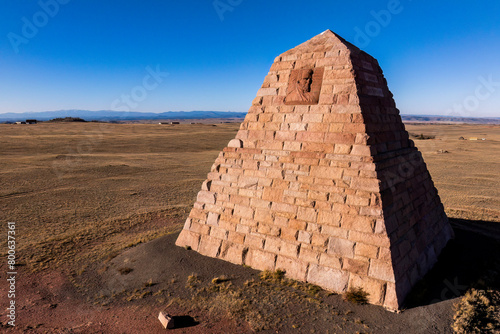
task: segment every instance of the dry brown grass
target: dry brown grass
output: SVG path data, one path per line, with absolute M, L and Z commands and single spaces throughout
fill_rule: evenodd
M 355 304 L 359 304 L 363 305 L 368 303 L 368 296 L 370 295 L 361 288 L 350 288 L 344 295 L 345 300 Z
M 17 222 L 17 232 L 24 238 L 18 249 L 23 264 L 34 270 L 59 267 L 73 262 L 79 266 L 74 272 L 84 270 L 85 264 L 172 232 L 180 227 L 193 202 L 202 181 L 218 153 L 237 132 L 238 124 L 163 126 L 155 124 L 115 124 L 81 123 L 75 124 L 41 124 L 23 127 L 1 124 L 0 161 L 0 220 Z M 498 151 L 500 140 L 500 127 L 484 125 L 407 125 L 408 131 L 436 139 L 414 141 L 423 154 L 449 217 L 500 222 L 500 188 L 498 155 L 491 153 Z M 460 136 L 486 138 L 486 141 L 458 140 Z M 447 150 L 449 154 L 435 154 L 439 150 Z
M 195 274 L 189 275 L 184 286 L 192 291 L 191 295 L 187 298 L 172 298 L 166 307 L 173 306 L 191 309 L 199 309 L 209 313 L 214 319 L 225 316 L 238 321 L 244 321 L 255 331 L 277 329 L 289 322 L 294 320 L 299 309 L 301 316 L 311 316 L 320 314 L 324 317 L 331 317 L 337 314 L 331 306 L 322 303 L 321 299 L 330 294 L 313 285 L 285 278 L 285 272 L 278 270 L 273 272 L 267 271 L 261 273 L 258 280 L 251 280 L 240 286 L 233 285 L 229 276 L 219 276 L 208 280 Z M 344 322 L 355 322 L 345 318 Z M 135 296 L 142 291 L 136 291 Z
M 103 263 L 105 272 L 107 263 L 125 250 L 181 229 L 202 182 L 219 152 L 236 133 L 240 124 L 162 126 L 155 124 L 41 124 L 23 127 L 0 124 L 0 220 L 16 222 L 17 233 L 22 240 L 17 247 L 24 268 L 42 273 L 48 269 L 63 270 L 73 278 L 72 282 L 83 290 L 85 286 L 83 279 L 94 263 Z M 113 298 L 131 303 L 155 300 L 188 309 L 197 309 L 221 317 L 225 316 L 249 323 L 254 330 L 282 328 L 299 331 L 306 321 L 339 325 L 331 331 L 364 331 L 364 318 L 354 318 L 355 312 L 339 310 L 322 302 L 327 294 L 316 286 L 287 279 L 284 272 L 270 272 L 241 286 L 232 283 L 231 273 L 214 277 L 192 277 L 188 283 L 184 278 L 179 284 L 182 290 L 186 285 L 190 297 L 173 295 L 178 286 L 175 276 L 169 286 L 158 287 L 144 279 L 135 290 L 117 292 L 102 299 L 103 304 L 113 303 Z M 481 125 L 408 125 L 406 129 L 427 140 L 414 139 L 422 153 L 449 217 L 500 222 L 500 199 L 499 159 L 500 127 Z M 459 140 L 459 137 L 487 137 L 486 141 Z M 120 277 L 128 279 L 136 271 Z M 348 308 L 356 309 L 356 305 L 347 304 Z M 6 249 L 2 240 L 1 253 Z M 437 154 L 440 150 L 449 154 Z
M 406 124 L 406 129 L 410 132 L 430 137 L 435 136 L 435 139 L 423 140 L 414 139 L 415 144 L 422 153 L 445 208 L 448 217 L 472 220 L 496 221 L 500 222 L 500 177 L 500 157 L 497 153 L 500 149 L 500 125 L 476 125 L 458 124 L 454 125 L 432 124 Z M 487 139 L 478 141 L 460 140 L 461 136 L 466 138 L 475 137 Z M 438 153 L 448 151 L 446 155 Z
M 456 334 L 481 333 L 500 333 L 500 294 L 498 291 L 490 290 L 484 290 L 470 289 L 455 306 L 455 313 L 453 318 L 454 322 L 452 328 Z
M 73 274 L 81 274 L 87 264 L 103 260 L 117 254 L 122 250 L 178 230 L 194 200 L 199 187 L 219 151 L 234 137 L 239 124 L 220 124 L 216 127 L 208 125 L 181 125 L 173 127 L 148 124 L 103 124 L 95 123 L 47 124 L 31 126 L 0 125 L 2 135 L 0 139 L 0 220 L 16 222 L 17 233 L 24 241 L 17 246 L 21 263 L 34 271 L 69 267 Z

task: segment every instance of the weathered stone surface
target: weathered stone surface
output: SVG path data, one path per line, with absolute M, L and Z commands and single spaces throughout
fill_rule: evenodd
M 221 254 L 221 258 L 229 262 L 236 264 L 243 264 L 244 257 L 243 259 L 243 257 L 247 249 L 247 248 L 240 244 L 238 244 L 230 242 L 223 242 L 222 245 Z
M 160 312 L 158 318 L 165 329 L 174 329 L 175 327 L 175 325 L 174 318 L 170 315 L 163 312 Z
M 394 271 L 391 263 L 375 259 L 372 259 L 370 265 L 368 276 L 385 281 L 393 283 L 395 283 Z
M 238 139 L 233 139 L 228 143 L 228 147 L 237 148 L 241 148 L 243 147 L 243 143 L 242 140 Z
M 196 233 L 187 230 L 183 230 L 179 236 L 176 241 L 176 246 L 188 247 L 194 250 L 198 250 L 198 247 L 200 239 L 200 235 Z
M 276 255 L 272 253 L 260 250 L 254 249 L 249 249 L 245 259 L 245 264 L 253 268 L 260 270 L 271 270 L 271 271 L 275 269 L 276 259 Z
M 352 273 L 349 280 L 349 288 L 363 288 L 364 291 L 368 293 L 368 299 L 369 303 L 374 304 L 383 305 L 386 291 L 386 286 L 387 284 L 383 281 L 374 279 L 364 276 L 357 275 Z
M 307 262 L 300 261 L 294 258 L 289 258 L 284 256 L 278 255 L 276 263 L 276 269 L 281 269 L 286 271 L 286 276 L 290 278 L 302 281 L 306 281 L 307 266 L 308 268 Z
M 326 267 L 318 265 L 311 265 L 308 272 L 307 281 L 308 282 L 318 285 L 328 290 L 337 292 L 342 293 L 346 291 L 348 283 L 349 273 L 345 271 L 340 270 Z
M 220 248 L 222 241 L 222 240 L 207 235 L 203 235 L 201 238 L 199 247 L 197 251 L 202 254 L 208 256 L 212 257 L 216 257 L 218 256 L 220 252 Z
M 332 255 L 336 255 L 340 257 L 353 258 L 354 256 L 354 247 L 355 243 L 349 240 L 346 240 L 341 238 L 331 237 L 329 241 L 328 253 Z
M 398 309 L 411 289 L 436 262 L 439 254 L 453 234 L 438 196 L 421 155 L 409 138 L 377 61 L 331 31 L 327 31 L 276 58 L 236 136 L 219 155 L 205 181 L 176 244 L 180 246 L 188 246 L 202 254 L 263 270 L 284 269 L 290 277 L 311 282 L 338 293 L 345 291 L 348 286 L 361 287 L 370 294 L 369 302 L 391 309 Z

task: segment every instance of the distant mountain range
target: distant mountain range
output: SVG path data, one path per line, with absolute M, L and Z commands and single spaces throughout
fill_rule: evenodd
M 414 122 L 437 123 L 457 123 L 480 124 L 500 124 L 500 117 L 492 117 L 486 118 L 474 117 L 476 118 L 468 117 L 446 116 L 424 115 L 401 115 L 403 122 Z
M 119 121 L 142 120 L 156 120 L 179 119 L 185 119 L 232 118 L 241 118 L 245 117 L 246 113 L 238 112 L 204 111 L 172 111 L 160 113 L 149 113 L 103 110 L 97 111 L 81 110 L 61 110 L 57 111 L 32 112 L 16 113 L 0 113 L 0 122 L 9 122 L 24 121 L 27 119 L 35 119 L 39 121 L 47 121 L 55 118 L 76 117 L 81 118 L 87 121 Z
M 172 111 L 160 113 L 129 112 L 123 111 L 102 110 L 98 111 L 80 110 L 60 110 L 58 111 L 30 112 L 18 113 L 0 113 L 0 122 L 9 122 L 24 121 L 27 119 L 35 119 L 39 121 L 45 121 L 57 118 L 73 117 L 77 118 L 81 118 L 87 121 L 126 121 L 149 120 L 193 119 L 205 119 L 216 118 L 220 119 L 235 118 L 245 118 L 246 112 L 196 111 Z M 500 117 L 488 118 L 467 118 L 452 116 L 418 115 L 401 115 L 404 122 L 429 122 L 452 123 L 498 124 L 500 124 Z

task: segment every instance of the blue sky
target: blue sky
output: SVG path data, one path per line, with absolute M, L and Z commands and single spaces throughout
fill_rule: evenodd
M 0 0 L 0 113 L 70 109 L 114 109 L 150 112 L 202 110 L 247 111 L 275 57 L 329 28 L 378 59 L 401 114 L 424 114 L 490 117 L 500 117 L 500 2 L 487 0 L 479 2 L 463 1 L 390 0 L 378 1 L 335 1 L 185 0 L 126 0 L 118 1 L 74 0 Z

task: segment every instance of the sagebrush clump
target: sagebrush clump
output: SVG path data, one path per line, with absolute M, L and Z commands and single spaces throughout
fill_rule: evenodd
M 346 300 L 355 304 L 364 304 L 368 303 L 368 299 L 369 293 L 365 292 L 362 288 L 352 288 L 346 292 L 344 296 L 345 300 Z
M 481 333 L 500 333 L 500 330 L 498 302 L 500 299 L 500 292 L 489 290 L 484 290 L 470 289 L 455 306 L 455 313 L 453 319 L 452 329 L 458 334 Z

